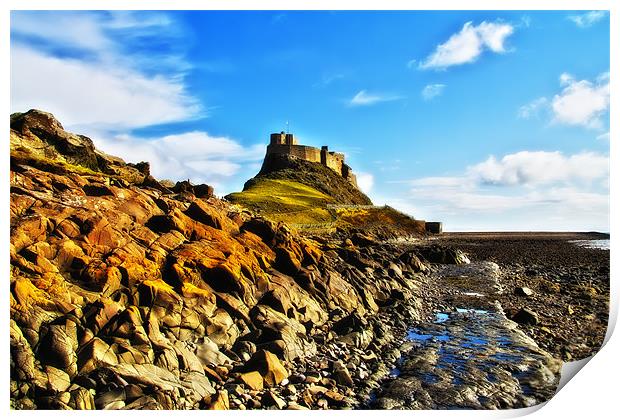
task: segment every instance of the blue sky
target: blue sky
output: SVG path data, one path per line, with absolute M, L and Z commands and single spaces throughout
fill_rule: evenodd
M 526 11 L 298 12 L 284 11 L 52 12 L 11 12 L 11 112 L 37 108 L 54 113 L 67 129 L 90 136 L 99 149 L 131 161 L 149 160 L 155 177 L 214 184 L 219 195 L 238 190 L 260 167 L 269 133 L 284 130 L 286 121 L 302 143 L 344 151 L 365 190 L 376 204 L 388 203 L 421 219 L 443 221 L 447 230 L 609 230 L 609 14 L 595 11 Z

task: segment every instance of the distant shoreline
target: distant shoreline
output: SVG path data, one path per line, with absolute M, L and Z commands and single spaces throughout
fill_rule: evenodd
M 509 239 L 513 240 L 517 239 L 532 239 L 565 240 L 604 239 L 609 239 L 611 234 L 600 232 L 555 232 L 533 231 L 499 231 L 495 232 L 444 232 L 438 236 L 442 238 L 477 239 Z

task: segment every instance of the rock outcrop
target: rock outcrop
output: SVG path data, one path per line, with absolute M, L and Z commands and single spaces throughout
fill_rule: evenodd
M 415 296 L 417 274 L 425 265 L 413 255 L 402 257 L 392 248 L 325 242 L 298 236 L 285 225 L 272 222 L 212 196 L 212 188 L 178 184 L 172 189 L 151 177 L 147 163 L 131 165 L 96 150 L 90 138 L 67 133 L 52 115 L 35 110 L 11 116 L 10 279 L 11 406 L 15 408 L 58 408 L 91 409 L 258 408 L 261 404 L 277 408 L 346 406 L 347 370 L 335 364 L 334 374 L 316 373 L 319 383 L 304 382 L 296 392 L 306 396 L 284 401 L 278 396 L 295 389 L 291 372 L 327 344 L 365 349 L 385 335 L 377 324 L 365 324 L 352 318 L 372 316 L 382 306 Z

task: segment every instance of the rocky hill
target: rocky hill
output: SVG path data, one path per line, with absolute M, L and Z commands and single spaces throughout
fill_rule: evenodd
M 407 317 L 377 317 L 379 309 L 397 307 L 414 318 L 421 301 L 418 273 L 427 267 L 415 253 L 377 243 L 361 234 L 338 242 L 311 240 L 293 233 L 285 224 L 272 222 L 238 206 L 214 198 L 212 188 L 184 183 L 165 186 L 150 176 L 148 163 L 129 164 L 96 150 L 90 138 L 66 132 L 51 114 L 35 110 L 11 116 L 10 219 L 10 337 L 11 407 L 16 408 L 295 408 L 345 407 L 353 405 L 360 389 L 369 389 L 386 370 L 376 353 L 385 352 L 396 322 Z M 338 199 L 368 202 L 364 195 L 334 185 Z M 281 170 L 258 178 L 278 182 Z M 298 173 L 286 175 L 299 181 L 311 182 Z
M 359 231 L 383 239 L 391 239 L 401 237 L 419 237 L 425 235 L 424 221 L 419 222 L 407 215 L 387 206 L 373 206 L 371 200 L 349 181 L 324 165 L 290 156 L 278 154 L 268 155 L 265 158 L 260 172 L 253 178 L 246 182 L 242 192 L 227 195 L 226 199 L 259 213 L 269 219 L 278 222 L 284 222 L 306 233 L 318 231 L 323 235 L 340 232 L 347 236 Z
M 371 200 L 362 192 L 343 177 L 335 175 L 334 171 L 321 164 L 298 159 L 291 156 L 273 155 L 269 155 L 266 159 L 257 177 L 248 181 L 244 187 L 244 190 L 251 188 L 257 179 L 289 180 L 304 184 L 313 188 L 332 198 L 334 203 L 339 204 L 368 205 L 372 205 Z

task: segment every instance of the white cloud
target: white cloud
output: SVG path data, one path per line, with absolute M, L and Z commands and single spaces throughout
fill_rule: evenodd
M 579 125 L 594 128 L 600 128 L 602 124 L 601 118 L 604 113 L 608 111 L 610 102 L 610 95 L 609 74 L 605 73 L 599 76 L 595 82 L 584 80 L 578 81 L 571 76 L 565 73 L 560 76 L 561 85 L 565 87 L 561 93 L 554 96 L 551 102 L 554 122 L 562 123 L 570 125 Z
M 112 67 L 75 59 L 61 59 L 21 46 L 14 46 L 11 50 L 11 112 L 22 112 L 32 108 L 36 108 L 51 112 L 65 125 L 95 126 L 101 128 L 106 127 L 120 130 L 156 124 L 190 119 L 200 115 L 201 108 L 197 101 L 188 94 L 182 82 L 173 76 L 148 76 L 130 68 Z
M 577 15 L 572 15 L 567 18 L 574 22 L 578 27 L 582 28 L 586 28 L 591 26 L 597 22 L 603 19 L 607 15 L 607 11 L 590 11 L 585 13 Z
M 412 59 L 407 62 L 407 68 L 414 68 L 417 62 L 417 60 L 416 59 Z
M 472 25 L 472 22 L 467 22 L 463 27 L 459 33 L 454 34 L 444 43 L 437 46 L 435 51 L 418 65 L 420 69 L 444 69 L 451 66 L 464 64 L 474 62 L 487 49 L 496 53 L 504 53 L 505 49 L 504 44 L 507 38 L 515 31 L 512 25 L 504 23 L 483 22 L 477 26 Z
M 217 187 L 228 181 L 245 167 L 262 161 L 265 151 L 265 145 L 261 144 L 245 147 L 236 140 L 225 137 L 217 137 L 201 131 L 196 131 L 156 138 L 140 138 L 127 135 L 111 136 L 104 134 L 97 134 L 91 135 L 97 148 L 110 154 L 118 156 L 129 162 L 148 161 L 151 165 L 151 172 L 157 179 L 170 179 L 174 181 L 189 179 L 193 182 L 204 182 Z
M 109 12 L 74 12 L 60 11 L 48 12 L 20 11 L 12 13 L 11 77 L 11 112 L 25 111 L 34 107 L 54 113 L 66 126 L 73 128 L 93 127 L 117 132 L 128 129 L 201 117 L 203 109 L 197 101 L 188 91 L 184 83 L 184 73 L 188 68 L 180 52 L 171 47 L 159 54 L 143 48 L 155 36 L 161 40 L 174 40 L 180 31 L 165 14 L 152 12 L 137 13 L 125 11 Z
M 447 230 L 594 230 L 609 231 L 609 157 L 591 152 L 567 155 L 557 152 L 523 151 L 498 158 L 491 157 L 485 161 L 464 169 L 462 173 L 446 176 L 420 178 L 409 181 L 410 188 L 408 196 L 400 195 L 397 208 L 409 209 L 413 216 L 424 220 L 442 220 Z
M 63 12 L 35 11 L 21 12 L 12 12 L 11 19 L 11 31 L 15 34 L 33 37 L 48 44 L 61 45 L 65 48 L 75 48 L 96 51 L 112 48 L 113 44 L 104 32 L 101 20 L 96 15 L 73 12 Z
M 432 99 L 442 94 L 446 86 L 445 84 L 429 84 L 424 87 L 421 93 L 423 99 L 427 101 Z
M 561 92 L 555 95 L 550 99 L 546 97 L 540 97 L 519 108 L 518 117 L 526 119 L 540 116 L 541 112 L 548 115 L 553 123 L 567 124 L 599 129 L 603 128 L 603 122 L 602 117 L 608 112 L 610 104 L 610 95 L 609 72 L 603 72 L 594 81 L 584 80 L 578 80 L 572 75 L 568 73 L 562 73 L 559 77 L 559 83 L 562 88 Z
M 375 104 L 380 102 L 384 102 L 398 100 L 402 97 L 393 95 L 375 94 L 370 94 L 365 90 L 361 90 L 348 102 L 349 106 L 366 106 Z
M 361 173 L 356 174 L 358 187 L 363 192 L 367 194 L 371 191 L 374 184 L 374 178 L 373 174 L 369 173 L 359 172 Z
M 467 175 L 472 178 L 478 183 L 485 184 L 512 186 L 517 185 L 534 186 L 561 183 L 589 182 L 609 177 L 609 160 L 608 156 L 591 152 L 587 152 L 566 156 L 559 152 L 531 151 L 522 151 L 517 153 L 506 155 L 499 160 L 492 155 L 485 161 L 468 168 Z

